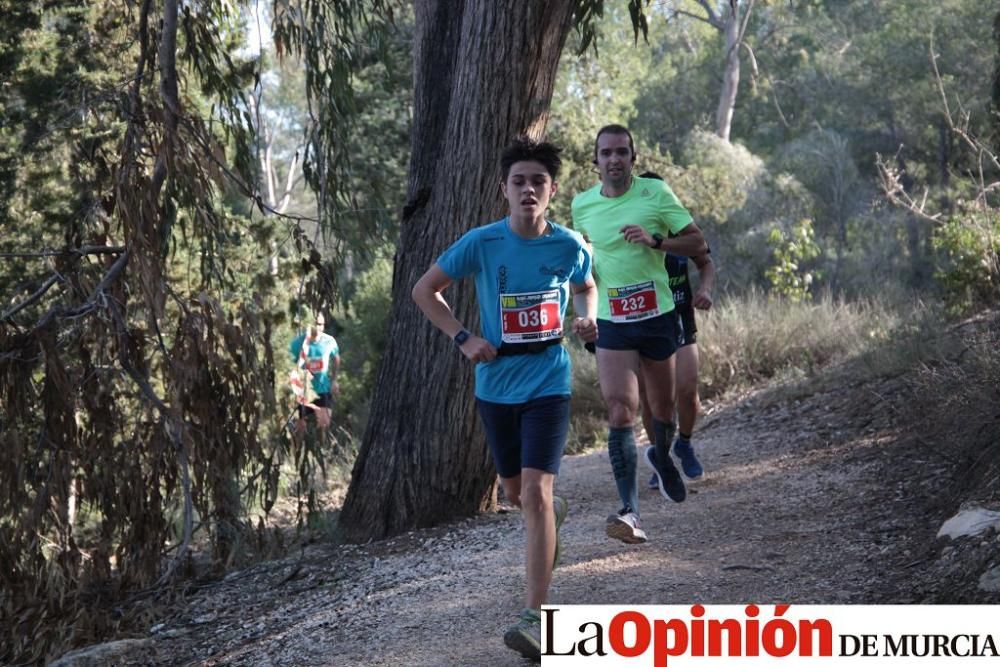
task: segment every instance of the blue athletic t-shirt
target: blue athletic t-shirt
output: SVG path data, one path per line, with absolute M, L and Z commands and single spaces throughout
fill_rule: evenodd
M 522 238 L 510 229 L 508 217 L 467 232 L 441 255 L 436 262 L 451 279 L 457 280 L 470 275 L 474 276 L 483 337 L 498 349 L 504 341 L 514 344 L 541 341 L 559 335 L 571 295 L 570 283 L 583 284 L 591 273 L 591 257 L 580 234 L 549 221 L 550 233 L 531 239 Z M 553 345 L 538 353 L 499 357 L 490 362 L 476 364 L 476 397 L 486 401 L 509 404 L 521 403 L 544 396 L 569 395 L 571 386 L 569 354 L 562 345 Z
M 292 356 L 293 362 L 305 367 L 312 375 L 311 385 L 316 394 L 329 394 L 333 386 L 329 374 L 329 370 L 332 359 L 339 354 L 339 346 L 334 337 L 325 333 L 320 333 L 318 339 L 311 339 L 306 350 L 305 359 L 302 359 L 302 347 L 306 337 L 306 333 L 302 333 L 292 340 L 289 346 L 289 352 Z

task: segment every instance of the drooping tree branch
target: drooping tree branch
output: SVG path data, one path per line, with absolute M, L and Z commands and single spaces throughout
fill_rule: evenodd
M 67 254 L 71 254 L 80 256 L 87 255 L 112 254 L 119 254 L 125 251 L 125 246 L 82 246 L 78 248 L 70 248 L 62 250 L 51 250 L 28 252 L 22 252 L 0 253 L 0 258 L 35 258 L 59 256 Z
M 58 275 L 51 275 L 38 290 L 21 303 L 14 306 L 0 316 L 0 323 L 8 321 L 11 318 L 18 312 L 38 301 L 60 278 Z
M 129 357 L 127 339 L 127 327 L 118 305 L 113 299 L 109 299 L 106 304 L 116 328 L 118 355 L 119 363 L 128 376 L 139 388 L 142 394 L 160 413 L 161 424 L 169 437 L 180 462 L 183 499 L 183 538 L 177 551 L 154 586 L 154 588 L 169 582 L 178 566 L 187 555 L 193 533 L 193 503 L 191 485 L 189 456 L 183 441 L 184 423 L 156 393 L 148 381 L 137 370 Z
M 150 191 L 153 202 L 157 199 L 173 162 L 174 149 L 180 109 L 178 94 L 177 72 L 176 63 L 178 0 L 164 0 L 164 14 L 158 60 L 160 72 L 160 93 L 164 106 L 164 131 L 163 144 L 157 158 L 150 184 Z
M 706 0 L 697 0 L 698 4 L 705 10 L 707 16 L 703 17 L 698 15 L 681 10 L 675 9 L 675 13 L 681 13 L 705 22 L 720 30 L 724 30 L 725 26 L 719 15 L 715 12 L 714 7 Z

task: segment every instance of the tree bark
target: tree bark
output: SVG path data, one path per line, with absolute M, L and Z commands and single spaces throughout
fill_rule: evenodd
M 744 42 L 747 25 L 753 8 L 754 0 L 749 0 L 741 16 L 739 0 L 728 0 L 729 10 L 727 16 L 721 20 L 713 15 L 707 3 L 702 2 L 711 20 L 707 21 L 723 32 L 726 47 L 723 77 L 716 117 L 716 135 L 728 142 L 730 140 L 731 128 L 740 80 L 741 70 L 740 48 L 745 47 Z M 751 54 L 751 63 L 756 74 L 756 67 Z
M 730 138 L 731 126 L 740 79 L 739 6 L 737 0 L 730 0 L 731 10 L 726 19 L 724 33 L 726 48 L 725 63 L 722 84 L 716 116 L 716 132 L 718 136 L 728 142 Z
M 416 32 L 414 40 L 414 121 L 407 204 L 403 209 L 401 238 L 395 261 L 389 344 L 380 367 L 370 415 L 339 522 L 347 538 L 354 541 L 377 539 L 487 509 L 495 502 L 495 472 L 474 410 L 473 369 L 445 336 L 428 323 L 410 299 L 412 285 L 446 247 L 468 229 L 501 217 L 504 207 L 500 192 L 499 150 L 519 133 L 538 138 L 545 128 L 559 58 L 571 25 L 573 0 L 523 3 L 518 0 L 419 0 L 416 4 Z M 479 330 L 473 282 L 465 279 L 444 293 L 459 320 L 471 330 Z

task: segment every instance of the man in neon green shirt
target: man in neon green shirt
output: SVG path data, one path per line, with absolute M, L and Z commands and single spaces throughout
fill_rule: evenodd
M 663 181 L 632 177 L 636 156 L 631 133 L 621 125 L 607 125 L 596 136 L 594 162 L 598 167 L 601 183 L 575 197 L 572 204 L 573 227 L 592 245 L 598 292 L 598 324 L 597 359 L 600 387 L 609 412 L 609 455 L 623 509 L 607 518 L 606 534 L 630 544 L 647 541 L 639 519 L 636 474 L 636 451 L 633 429 L 639 406 L 638 377 L 642 374 L 653 415 L 655 443 L 645 454 L 646 461 L 658 475 L 661 494 L 677 502 L 683 501 L 687 492 L 669 452 L 676 426 L 673 420 L 675 399 L 673 357 L 682 336 L 664 263 L 664 253 L 694 257 L 706 253 L 706 240 L 683 205 Z

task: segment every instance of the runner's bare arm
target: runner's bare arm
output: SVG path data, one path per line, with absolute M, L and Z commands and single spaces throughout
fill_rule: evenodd
M 594 252 L 593 244 L 587 235 L 581 234 L 582 237 L 586 245 L 586 247 L 592 258 L 592 264 L 591 271 L 592 277 L 596 284 L 597 275 L 596 268 L 596 256 Z
M 452 282 L 452 278 L 435 262 L 416 283 L 411 292 L 412 299 L 432 324 L 452 339 L 465 328 L 454 316 L 450 307 L 441 294 Z M 487 341 L 473 334 L 459 348 L 470 361 L 490 361 L 496 358 L 497 350 Z
M 706 254 L 708 250 L 708 246 L 703 234 L 699 227 L 693 222 L 691 222 L 677 233 L 675 237 L 663 239 L 660 250 L 676 255 L 683 256 L 694 257 Z
M 699 274 L 699 287 L 692 300 L 693 307 L 702 310 L 709 310 L 713 304 L 712 293 L 714 286 L 716 271 L 714 263 L 709 255 L 705 254 L 691 258 L 698 268 Z
M 595 280 L 590 276 L 583 284 L 572 284 L 574 312 L 576 316 L 572 325 L 573 332 L 583 340 L 590 343 L 596 340 L 597 334 L 596 314 L 597 306 L 597 290 Z
M 646 245 L 654 249 L 675 255 L 691 257 L 706 254 L 708 246 L 701 231 L 692 221 L 672 238 L 661 238 L 660 244 L 657 249 L 657 239 L 642 226 L 635 224 L 625 225 L 619 230 L 626 242 Z
M 338 380 L 339 369 L 341 364 L 341 358 L 339 352 L 333 356 L 330 366 L 329 374 L 331 381 L 331 392 L 336 395 L 339 395 L 340 391 Z

